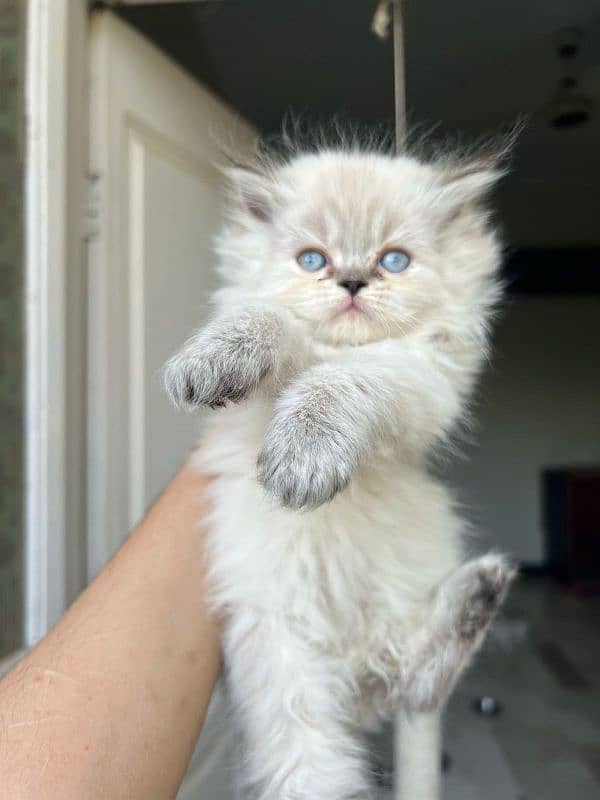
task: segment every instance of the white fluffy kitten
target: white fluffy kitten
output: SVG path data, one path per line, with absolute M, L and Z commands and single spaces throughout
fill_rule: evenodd
M 184 407 L 224 407 L 212 416 L 200 455 L 202 468 L 214 474 L 210 541 L 214 598 L 224 620 L 223 637 L 228 683 L 244 733 L 246 796 L 268 800 L 363 800 L 373 795 L 359 729 L 403 707 L 413 712 L 414 737 L 404 737 L 403 762 L 398 767 L 404 800 L 438 800 L 438 755 L 427 747 L 436 738 L 437 712 L 480 643 L 513 575 L 502 557 L 492 555 L 462 564 L 461 523 L 448 492 L 427 471 L 427 454 L 447 437 L 461 415 L 486 352 L 486 321 L 498 295 L 499 245 L 481 201 L 500 174 L 494 159 L 424 161 L 347 147 L 231 168 L 232 193 L 228 221 L 217 243 L 224 286 L 215 296 L 216 315 L 166 366 L 166 383 L 173 400 Z

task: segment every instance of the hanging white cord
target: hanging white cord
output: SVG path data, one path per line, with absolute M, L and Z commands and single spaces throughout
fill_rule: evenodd
M 396 152 L 401 152 L 404 148 L 406 137 L 406 101 L 405 78 L 404 32 L 403 19 L 403 0 L 381 0 L 376 10 L 371 26 L 374 33 L 381 38 L 386 38 L 389 34 L 389 29 L 393 20 L 394 58 L 394 85 L 395 107 L 395 140 Z

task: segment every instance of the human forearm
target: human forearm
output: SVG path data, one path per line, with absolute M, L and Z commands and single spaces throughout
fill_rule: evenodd
M 185 467 L 111 562 L 52 631 L 0 684 L 0 772 L 3 792 L 13 800 L 150 799 L 163 800 L 174 797 L 188 763 L 219 670 L 220 656 L 217 625 L 203 603 L 204 560 L 203 553 L 204 532 L 197 524 L 207 509 L 201 493 L 207 482 Z

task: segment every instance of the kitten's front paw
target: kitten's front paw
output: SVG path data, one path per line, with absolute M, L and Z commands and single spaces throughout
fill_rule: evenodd
M 256 389 L 265 376 L 275 368 L 284 328 L 280 316 L 272 311 L 258 308 L 251 308 L 226 318 L 217 318 L 188 341 L 180 352 L 168 361 L 164 373 L 165 387 L 173 403 L 189 411 L 204 404 L 214 408 L 230 402 L 239 402 Z
M 269 426 L 257 463 L 258 478 L 263 487 L 284 506 L 294 509 L 308 509 L 315 508 L 329 501 L 348 485 L 357 460 L 356 455 L 350 442 L 344 439 L 343 432 L 334 428 L 326 419 L 317 420 L 311 413 L 299 408 L 295 412 L 277 415 Z
M 221 342 L 213 343 L 209 341 L 196 346 L 193 350 L 183 352 L 175 356 L 167 363 L 164 373 L 165 386 L 171 400 L 178 407 L 187 410 L 192 410 L 204 405 L 214 408 L 223 406 L 230 402 L 240 402 L 255 389 L 271 367 L 267 358 L 248 358 L 247 354 L 222 347 Z

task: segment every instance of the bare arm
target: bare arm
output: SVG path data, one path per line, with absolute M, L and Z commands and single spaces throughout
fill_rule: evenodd
M 217 624 L 203 603 L 204 560 L 203 551 L 204 532 L 197 523 L 207 509 L 201 493 L 209 480 L 184 467 L 114 558 L 54 628 L 0 683 L 0 768 L 2 796 L 16 800 L 69 800 L 174 798 L 182 780 L 202 723 L 221 664 Z

